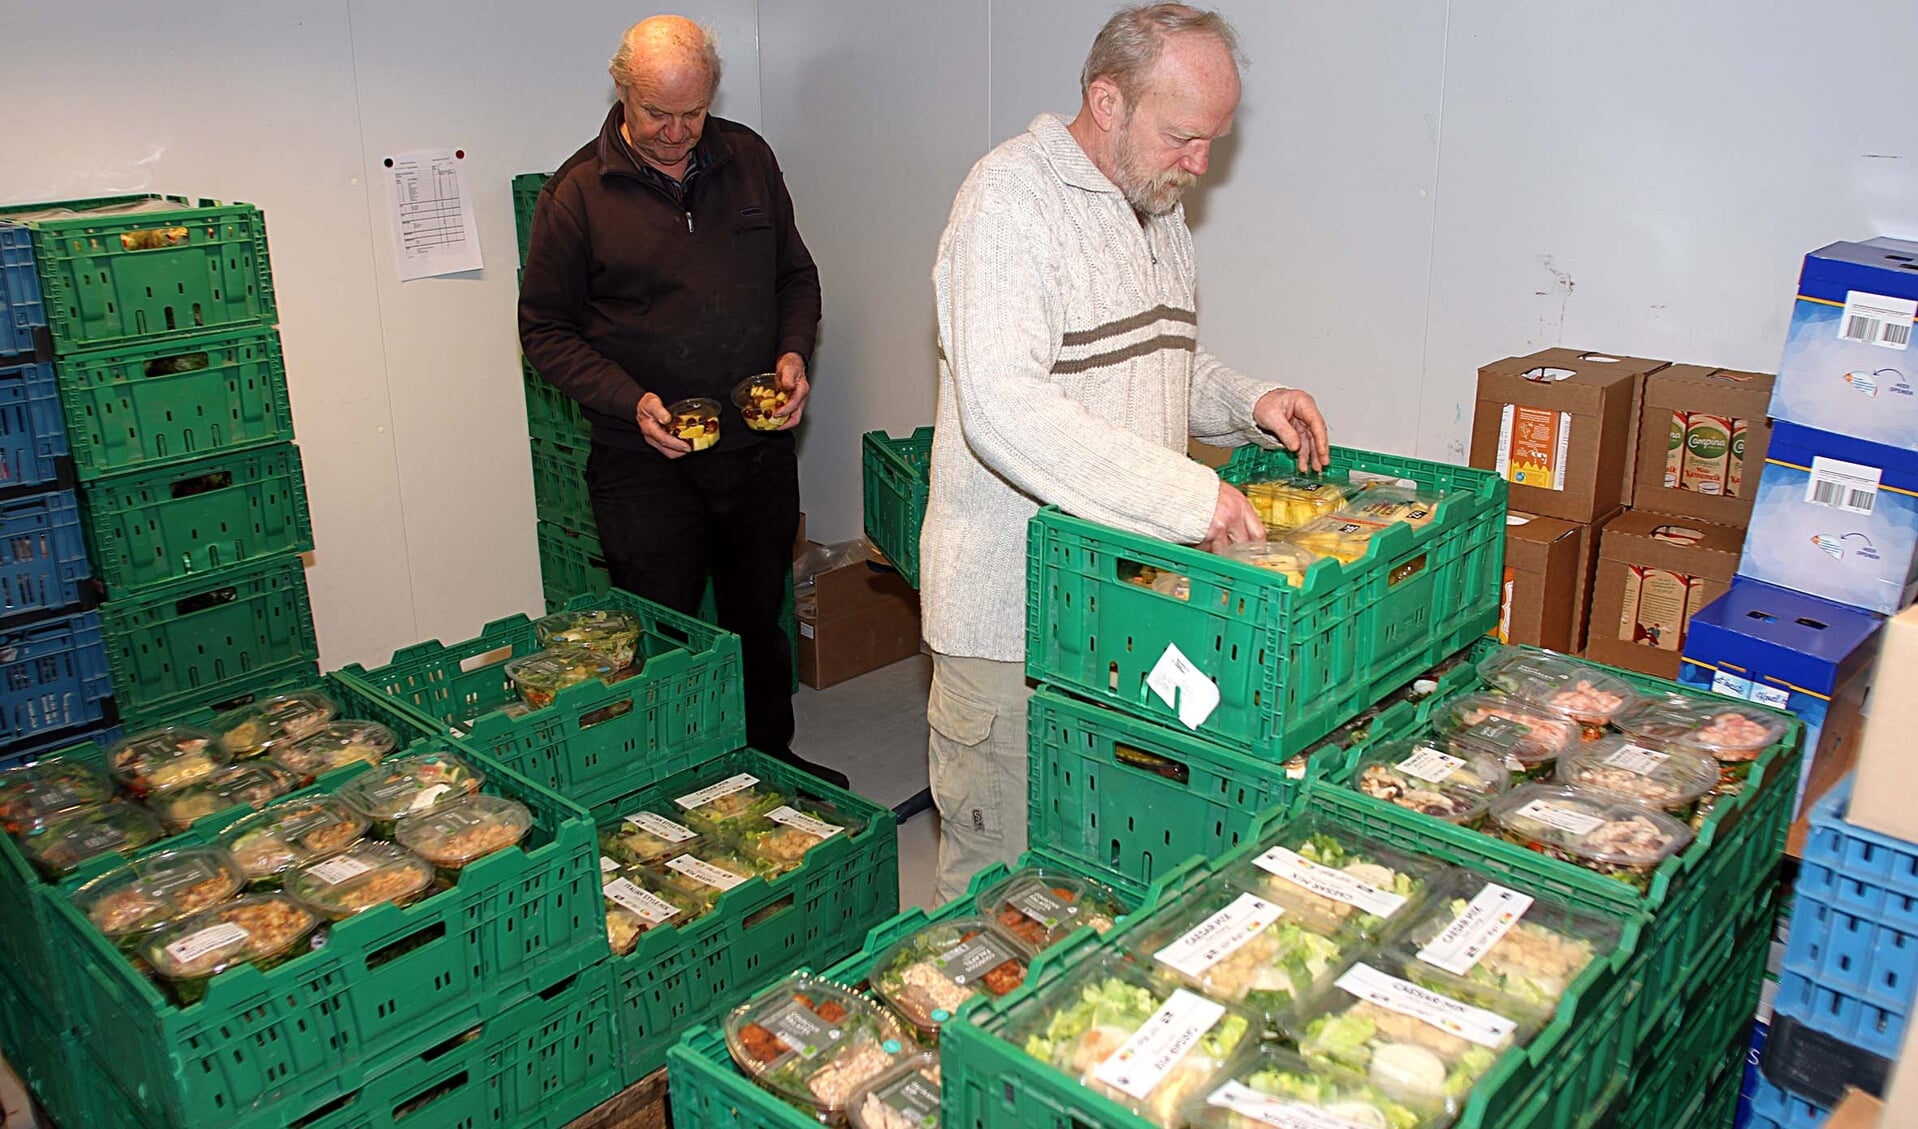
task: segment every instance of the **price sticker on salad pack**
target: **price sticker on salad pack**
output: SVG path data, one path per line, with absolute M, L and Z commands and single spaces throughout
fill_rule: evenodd
M 1255 859 L 1256 865 L 1274 876 L 1321 896 L 1351 906 L 1376 917 L 1389 918 L 1406 904 L 1406 897 L 1378 888 L 1347 873 L 1311 862 L 1286 847 L 1274 847 Z
M 694 881 L 724 891 L 732 889 L 745 882 L 747 878 L 688 855 L 681 855 L 666 863 L 667 868 L 681 874 Z
M 1530 819 L 1555 829 L 1579 836 L 1589 835 L 1607 822 L 1603 817 L 1596 816 L 1544 800 L 1534 800 L 1518 808 L 1513 812 L 1514 816 Z
M 1094 1079 L 1139 1101 L 1144 1101 L 1214 1025 L 1225 1015 L 1225 1007 L 1181 988 L 1115 1051 L 1094 1069 Z
M 1417 954 L 1418 960 L 1459 976 L 1464 976 L 1517 925 L 1535 900 L 1530 896 L 1496 884 L 1488 883 L 1438 936 L 1424 946 Z
M 1239 949 L 1279 919 L 1283 908 L 1247 892 L 1240 896 L 1181 937 L 1154 954 L 1157 961 L 1187 976 L 1198 978 Z
M 697 837 L 697 833 L 678 823 L 651 812 L 641 811 L 623 817 L 625 822 L 632 825 L 644 832 L 668 843 L 677 843 L 686 841 Z
M 605 897 L 631 912 L 650 927 L 660 925 L 681 913 L 677 907 L 625 878 L 618 878 L 602 887 Z
M 183 966 L 192 964 L 212 953 L 248 942 L 250 938 L 248 931 L 237 924 L 224 922 L 206 927 L 167 945 L 165 950 L 174 961 Z
M 1355 965 L 1338 979 L 1337 986 L 1355 996 L 1384 1008 L 1421 1021 L 1439 1030 L 1488 1048 L 1498 1049 L 1509 1041 L 1516 1029 L 1516 1022 L 1495 1013 L 1456 1001 L 1360 963 Z
M 693 810 L 707 805 L 717 800 L 755 786 L 759 783 L 758 778 L 746 773 L 741 773 L 695 792 L 676 798 L 675 803 L 683 810 Z
M 768 813 L 768 819 L 821 839 L 828 838 L 843 831 L 843 827 L 831 824 L 804 814 L 788 806 L 782 805 Z
M 1316 1107 L 1261 1092 L 1236 1081 L 1229 1081 L 1211 1094 L 1206 1101 L 1208 1105 L 1227 1110 L 1276 1129 L 1372 1129 L 1368 1123 L 1360 1123 Z
M 1670 759 L 1669 754 L 1627 743 L 1606 757 L 1604 761 L 1606 765 L 1639 775 L 1651 775 L 1660 770 Z
M 327 885 L 337 885 L 372 871 L 374 867 L 362 861 L 344 856 L 337 856 L 312 865 L 306 870 L 307 874 Z
M 1443 782 L 1466 762 L 1463 758 L 1444 753 L 1430 746 L 1421 745 L 1416 748 L 1412 754 L 1396 765 L 1399 771 L 1434 784 Z

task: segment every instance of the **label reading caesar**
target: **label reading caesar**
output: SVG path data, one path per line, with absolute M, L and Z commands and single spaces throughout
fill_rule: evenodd
M 181 966 L 191 965 L 211 953 L 247 942 L 251 935 L 241 926 L 231 923 L 219 923 L 199 930 L 166 946 L 166 953 Z
M 1273 875 L 1319 895 L 1354 907 L 1373 916 L 1388 919 L 1407 903 L 1403 896 L 1373 886 L 1349 874 L 1310 862 L 1287 848 L 1275 847 L 1255 859 L 1256 865 Z
M 936 957 L 932 963 L 947 979 L 962 987 L 975 983 L 983 975 L 1014 959 L 1010 950 L 990 934 L 981 933 L 962 942 Z
M 1589 835 L 1607 822 L 1603 817 L 1596 816 L 1544 800 L 1535 800 L 1517 809 L 1513 814 L 1577 836 Z
M 782 805 L 768 813 L 768 819 L 821 839 L 825 839 L 844 831 L 843 827 L 831 824 L 804 814 L 790 807 Z
M 797 1000 L 791 1000 L 765 1015 L 760 1023 L 789 1048 L 803 1059 L 812 1059 L 843 1037 L 842 1028 L 828 1022 Z
M 666 867 L 697 882 L 723 891 L 731 889 L 745 882 L 746 878 L 688 855 L 681 855 L 668 862 Z
M 919 1072 L 914 1071 L 875 1090 L 874 1094 L 885 1107 L 899 1115 L 910 1124 L 927 1129 L 933 1129 L 940 1124 L 941 1095 L 938 1085 Z
M 1319 1108 L 1260 1092 L 1235 1081 L 1230 1081 L 1208 1096 L 1208 1105 L 1230 1111 L 1276 1129 L 1370 1129 L 1372 1122 L 1357 1122 Z
M 642 831 L 668 843 L 679 843 L 696 837 L 697 833 L 682 825 L 651 812 L 642 811 L 624 817 L 625 822 L 633 825 Z
M 1198 978 L 1273 924 L 1283 913 L 1282 908 L 1247 892 L 1240 896 L 1181 937 L 1154 954 L 1157 961 L 1187 976 Z
M 306 873 L 326 885 L 336 885 L 373 871 L 374 867 L 362 861 L 344 856 L 338 856 L 315 864 L 308 868 Z
M 1224 1006 L 1182 989 L 1176 992 L 1112 1054 L 1094 1068 L 1094 1078 L 1138 1101 L 1144 1101 L 1197 1043 L 1226 1014 Z
M 758 785 L 759 779 L 749 774 L 741 773 L 703 789 L 677 798 L 674 803 L 683 810 L 695 810 L 719 799 Z
M 1605 758 L 1604 764 L 1640 775 L 1650 775 L 1656 772 L 1670 760 L 1669 754 L 1627 743 Z
M 1533 904 L 1533 897 L 1496 884 L 1487 884 L 1458 915 L 1449 926 L 1419 951 L 1418 959 L 1455 975 L 1464 976 L 1515 926 Z
M 625 878 L 617 878 L 603 887 L 604 896 L 631 912 L 650 927 L 662 924 L 679 914 L 678 908 Z
M 1338 986 L 1353 995 L 1382 1007 L 1419 1020 L 1437 1029 L 1488 1048 L 1499 1048 L 1510 1039 L 1516 1027 L 1514 1021 L 1486 1010 L 1464 1004 L 1381 972 L 1361 962 L 1339 977 Z
M 1006 904 L 1020 913 L 1050 930 L 1056 929 L 1063 923 L 1078 915 L 1078 909 L 1041 885 L 1032 883 L 1014 892 L 1006 899 Z
M 1410 756 L 1397 764 L 1398 771 L 1432 783 L 1440 783 L 1448 778 L 1465 763 L 1463 758 L 1444 753 L 1432 747 L 1421 745 Z

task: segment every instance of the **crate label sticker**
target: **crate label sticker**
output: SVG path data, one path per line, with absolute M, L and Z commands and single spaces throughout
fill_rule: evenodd
M 1417 957 L 1421 961 L 1458 976 L 1467 976 L 1483 956 L 1499 943 L 1532 906 L 1534 900 L 1530 896 L 1502 886 L 1488 883 L 1440 934 L 1419 950 Z
M 643 832 L 669 843 L 679 843 L 695 838 L 697 833 L 682 825 L 651 812 L 642 811 L 624 817 L 624 822 L 631 824 Z
M 873 1093 L 880 1103 L 908 1124 L 926 1129 L 937 1129 L 940 1123 L 941 1097 L 939 1085 L 917 1070 L 876 1089 Z
M 1310 1105 L 1260 1092 L 1236 1081 L 1229 1081 L 1211 1094 L 1206 1101 L 1209 1106 L 1227 1110 L 1275 1129 L 1371 1129 L 1375 1122 L 1358 1122 Z
M 826 839 L 845 831 L 843 827 L 831 824 L 804 814 L 788 806 L 783 805 L 768 813 L 768 818 L 774 822 L 784 825 L 821 839 Z
M 1781 710 L 1789 709 L 1790 692 L 1781 688 L 1753 683 L 1749 699 L 1758 704 Z
M 1437 1029 L 1487 1048 L 1497 1049 L 1510 1041 L 1517 1023 L 1495 1013 L 1456 1001 L 1360 963 L 1355 965 L 1337 980 L 1338 987 L 1359 998 L 1384 1008 L 1421 1021 Z
M 338 856 L 312 865 L 305 872 L 326 885 L 336 885 L 371 872 L 374 867 L 362 861 L 344 856 Z
M 1181 723 L 1195 730 L 1207 720 L 1220 703 L 1221 695 L 1217 685 L 1202 672 L 1173 644 L 1168 644 L 1164 652 L 1147 677 L 1146 684 L 1164 703 L 1177 711 Z
M 1144 1101 L 1211 1028 L 1226 1014 L 1224 1006 L 1182 989 L 1174 991 L 1169 999 L 1111 1055 L 1094 1069 L 1094 1079 L 1138 1101 Z
M 631 912 L 650 927 L 660 925 L 681 913 L 677 907 L 625 878 L 617 878 L 603 887 L 603 896 Z
M 606 855 L 601 855 L 599 862 L 602 874 L 610 873 L 618 870 L 620 866 L 620 862 Z
M 1199 978 L 1277 921 L 1283 912 L 1282 908 L 1247 892 L 1153 955 L 1157 961 L 1189 977 Z
M 408 806 L 408 812 L 419 812 L 432 808 L 445 796 L 455 790 L 452 785 L 441 783 L 422 788 Z
M 165 951 L 179 965 L 190 965 L 211 953 L 247 942 L 250 938 L 248 931 L 235 923 L 221 922 L 196 931 L 181 939 L 168 944 Z
M 741 773 L 703 789 L 677 798 L 674 802 L 683 810 L 693 810 L 711 803 L 716 800 L 736 793 L 759 784 L 758 778 L 746 773 Z
M 681 855 L 668 862 L 666 867 L 699 883 L 724 891 L 732 889 L 747 881 L 747 877 L 736 874 L 688 855 Z
M 1857 291 L 1848 291 L 1837 333 L 1838 339 L 1856 342 L 1902 351 L 1909 347 L 1913 322 L 1918 316 L 1918 301 Z
M 844 1033 L 841 1028 L 827 1021 L 795 998 L 768 1013 L 759 1022 L 802 1059 L 812 1059 L 841 1039 Z
M 1035 882 L 1024 886 L 1007 897 L 1006 905 L 1050 930 L 1055 930 L 1078 914 L 1078 908 L 1056 895 L 1050 890 Z
M 1516 809 L 1512 815 L 1533 820 L 1552 828 L 1577 836 L 1588 836 L 1607 822 L 1604 818 L 1545 800 L 1535 800 Z
M 1566 484 L 1566 469 L 1572 425 L 1572 413 L 1504 404 L 1502 408 L 1495 469 L 1499 476 L 1515 484 L 1563 492 Z
M 1805 496 L 1806 503 L 1837 509 L 1845 512 L 1867 516 L 1873 513 L 1882 473 L 1880 468 L 1814 455 Z
M 1397 770 L 1434 784 L 1443 782 L 1465 763 L 1463 758 L 1444 753 L 1430 746 L 1421 745 L 1417 747 L 1411 755 L 1397 764 Z
M 1670 759 L 1669 754 L 1633 744 L 1627 743 L 1605 758 L 1603 763 L 1639 775 L 1650 775 L 1659 771 Z
M 962 987 L 976 982 L 978 978 L 1014 959 L 1014 955 L 1006 945 L 990 934 L 983 933 L 961 942 L 935 958 L 932 963 L 947 979 Z
M 1355 907 L 1365 913 L 1381 918 L 1389 918 L 1405 906 L 1405 897 L 1369 884 L 1348 873 L 1313 863 L 1287 848 L 1276 847 L 1255 858 L 1256 865 L 1272 875 L 1323 897 Z

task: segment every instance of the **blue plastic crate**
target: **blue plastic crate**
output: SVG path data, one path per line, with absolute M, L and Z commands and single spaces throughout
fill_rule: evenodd
M 1752 1117 L 1748 1123 L 1749 1129 L 1821 1129 L 1830 1112 L 1781 1089 L 1761 1078 L 1751 1100 Z
M 46 755 L 85 742 L 91 742 L 103 749 L 119 741 L 124 735 L 123 726 L 113 725 L 82 727 L 76 730 L 62 730 L 23 742 L 6 745 L 4 752 L 0 752 L 0 771 L 31 763 Z
M 1775 1005 L 1775 1016 L 1793 1018 L 1813 1029 L 1872 1054 L 1895 1059 L 1898 1055 L 1907 1017 L 1907 1012 L 1883 1007 L 1787 969 L 1780 977 L 1780 985 Z
M 111 696 L 111 682 L 99 619 L 93 611 L 17 627 L 0 628 L 0 728 L 0 753 L 11 752 L 15 743 L 34 740 L 58 730 L 71 729 L 102 721 L 105 701 Z
M 81 531 L 78 502 L 73 491 L 56 491 L 0 501 L 0 622 L 15 621 L 30 614 L 56 611 L 80 603 L 82 583 L 90 574 L 85 544 Z
M 60 459 L 70 453 L 52 363 L 22 358 L 0 358 L 0 490 L 53 483 L 59 478 Z
M 1783 967 L 1816 983 L 1901 1014 L 1909 1014 L 1918 982 L 1918 935 L 1835 906 L 1800 889 Z
M 31 232 L 18 224 L 0 223 L 0 357 L 33 353 L 35 329 L 47 325 L 32 249 Z
M 1848 776 L 1826 794 L 1813 808 L 1798 888 L 1821 901 L 1855 915 L 1912 934 L 1918 934 L 1918 845 L 1852 825 L 1844 820 L 1855 777 Z

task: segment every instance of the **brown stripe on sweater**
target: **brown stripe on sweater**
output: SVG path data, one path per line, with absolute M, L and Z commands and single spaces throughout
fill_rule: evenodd
M 1196 326 L 1196 312 L 1162 304 L 1139 313 L 1089 330 L 1071 331 L 1062 335 L 1061 343 L 1062 347 L 1086 345 L 1110 337 L 1121 335 L 1161 320 L 1173 321 Z
M 1100 367 L 1115 364 L 1165 350 L 1179 350 L 1196 353 L 1197 343 L 1193 338 L 1179 335 L 1165 334 L 1146 339 L 1118 350 L 1074 360 L 1056 362 L 1051 369 L 1052 374 L 1074 374 Z

